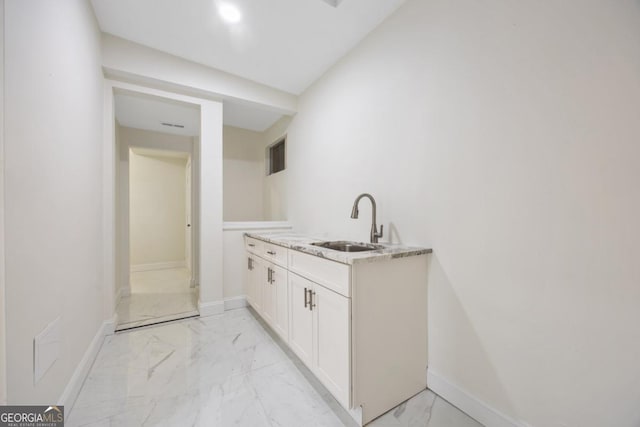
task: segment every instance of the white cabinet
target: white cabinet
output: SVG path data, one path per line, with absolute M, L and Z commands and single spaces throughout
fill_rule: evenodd
M 262 291 L 263 298 L 262 303 L 262 310 L 260 313 L 265 321 L 272 327 L 276 324 L 276 292 L 274 287 L 271 283 L 272 268 L 272 264 L 264 264 L 260 284 Z
M 246 277 L 247 301 L 280 336 L 284 340 L 288 343 L 288 331 L 289 327 L 287 270 L 264 259 L 251 252 L 247 252 L 247 273 Z
M 288 317 L 288 297 L 287 280 L 288 272 L 283 268 L 271 263 L 264 263 L 265 270 L 262 282 L 263 305 L 261 314 L 266 322 L 280 335 L 282 339 L 288 342 L 288 332 L 289 328 Z
M 314 283 L 293 273 L 289 273 L 289 284 L 290 306 L 289 344 L 291 348 L 302 361 L 311 369 L 313 363 L 313 314 L 309 305 L 309 291 L 313 289 Z
M 262 289 L 260 279 L 262 275 L 261 271 L 262 267 L 259 257 L 258 257 L 251 253 L 247 253 L 247 272 L 246 276 L 247 298 L 248 303 L 258 312 L 262 312 Z
M 314 356 L 313 369 L 318 378 L 344 407 L 350 408 L 350 299 L 318 285 L 313 288 L 311 296 L 311 307 L 314 314 L 313 319 Z
M 289 318 L 288 295 L 288 271 L 280 266 L 272 265 L 271 281 L 271 285 L 273 297 L 273 305 L 274 309 L 272 326 L 285 342 L 289 342 Z
M 248 257 L 254 260 L 247 279 L 247 295 L 250 304 L 266 322 L 288 345 L 342 406 L 347 409 L 359 425 L 364 425 L 426 388 L 427 342 L 427 253 L 401 257 L 382 257 L 371 261 L 346 264 L 268 242 L 248 237 L 247 242 Z
M 319 379 L 342 405 L 349 409 L 350 377 L 350 299 L 338 294 L 294 273 L 289 273 L 290 310 L 291 314 L 289 344 L 292 349 L 298 356 L 315 374 Z

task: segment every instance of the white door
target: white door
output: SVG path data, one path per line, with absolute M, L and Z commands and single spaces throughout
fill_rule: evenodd
M 191 158 L 189 155 L 186 165 L 186 169 L 185 173 L 186 183 L 185 206 L 186 219 L 185 246 L 185 256 L 186 266 L 190 273 L 191 277 L 191 285 L 194 286 L 193 274 L 192 251 L 192 194 L 191 175 L 192 171 L 191 164 Z
M 288 277 L 288 289 L 290 313 L 289 326 L 289 344 L 291 348 L 302 361 L 311 369 L 313 360 L 313 314 L 310 306 L 308 302 L 309 292 L 314 288 L 314 283 L 293 273 L 289 272 Z
M 314 371 L 319 379 L 345 408 L 350 408 L 350 382 L 350 299 L 318 285 L 313 288 L 312 296 L 314 349 Z
M 272 266 L 272 275 L 271 282 L 274 300 L 274 322 L 273 326 L 275 330 L 285 342 L 288 342 L 288 288 L 287 279 L 288 271 L 280 266 Z

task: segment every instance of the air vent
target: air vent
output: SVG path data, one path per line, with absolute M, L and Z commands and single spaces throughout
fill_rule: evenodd
M 333 7 L 338 7 L 343 0 L 320 0 L 328 4 Z
M 160 123 L 164 126 L 180 128 L 184 128 L 185 127 L 184 125 L 168 123 L 166 122 L 162 122 Z

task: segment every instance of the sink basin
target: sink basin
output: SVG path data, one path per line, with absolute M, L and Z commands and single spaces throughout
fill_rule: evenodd
M 338 251 L 347 252 L 360 252 L 376 250 L 383 248 L 383 245 L 370 244 L 353 242 L 345 241 L 331 241 L 329 242 L 322 242 L 312 243 L 312 245 Z

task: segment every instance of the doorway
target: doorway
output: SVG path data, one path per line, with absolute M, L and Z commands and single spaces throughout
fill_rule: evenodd
M 194 183 L 195 167 L 198 153 L 199 109 L 163 99 L 135 93 L 115 93 L 116 142 L 118 161 L 117 174 L 118 246 L 120 250 L 116 298 L 117 330 L 124 330 L 198 315 L 199 289 L 197 285 L 198 269 L 194 234 L 198 227 L 197 213 L 198 198 Z

